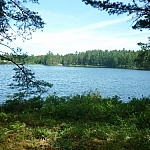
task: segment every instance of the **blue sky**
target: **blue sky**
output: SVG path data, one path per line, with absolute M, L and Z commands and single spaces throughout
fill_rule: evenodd
M 86 5 L 80 0 L 40 0 L 40 5 L 34 4 L 28 4 L 29 8 L 33 10 L 38 11 L 41 16 L 46 23 L 45 27 L 42 33 L 40 30 L 33 34 L 31 40 L 23 42 L 19 39 L 16 40 L 15 43 L 17 46 L 22 47 L 24 52 L 28 52 L 29 55 L 33 54 L 36 55 L 43 55 L 50 51 L 55 54 L 59 53 L 60 54 L 75 53 L 76 51 L 81 52 L 88 50 L 98 49 L 105 50 L 115 50 L 113 49 L 121 50 L 124 48 L 128 50 L 137 50 L 140 48 L 137 45 L 138 42 L 147 42 L 147 38 L 149 35 L 149 31 L 147 30 L 140 31 L 132 29 L 132 23 L 131 16 L 127 17 L 127 15 L 115 16 L 117 15 L 109 16 L 106 12 L 102 12 L 95 9 L 88 5 Z

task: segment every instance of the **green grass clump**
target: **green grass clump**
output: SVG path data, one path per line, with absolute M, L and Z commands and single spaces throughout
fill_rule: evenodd
M 2 150 L 19 149 L 23 150 L 28 149 L 42 149 L 81 150 L 85 150 L 89 149 L 94 150 L 138 150 L 150 150 L 150 99 L 144 97 L 140 99 L 133 98 L 128 102 L 123 102 L 116 96 L 112 98 L 102 98 L 99 93 L 86 93 L 88 94 L 77 95 L 70 97 L 57 97 L 56 95 L 52 95 L 48 97 L 44 101 L 41 97 L 36 97 L 28 100 L 24 100 L 16 99 L 7 101 L 0 106 L 0 147 Z

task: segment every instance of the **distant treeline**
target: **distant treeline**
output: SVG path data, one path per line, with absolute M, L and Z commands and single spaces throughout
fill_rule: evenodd
M 35 55 L 27 56 L 25 63 L 30 64 L 40 64 L 52 66 L 56 65 L 73 66 L 91 66 L 102 67 L 121 68 L 131 68 L 146 69 L 150 69 L 150 51 L 148 50 L 142 50 L 138 51 L 128 50 L 122 49 L 124 50 L 114 50 L 110 51 L 106 50 L 105 51 L 99 50 L 91 50 L 84 52 L 80 52 L 72 53 L 64 55 L 58 55 L 60 54 L 55 55 L 51 52 L 48 52 L 46 55 L 34 56 Z

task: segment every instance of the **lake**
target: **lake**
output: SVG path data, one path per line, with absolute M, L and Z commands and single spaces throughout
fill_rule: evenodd
M 91 91 L 93 92 L 97 90 L 101 93 L 102 97 L 111 97 L 116 95 L 120 97 L 123 101 L 127 101 L 129 97 L 133 98 L 131 97 L 141 98 L 142 96 L 149 97 L 150 95 L 150 71 L 137 70 L 123 69 L 101 68 L 93 68 L 75 67 L 53 66 L 31 65 L 28 67 L 33 70 L 36 74 L 37 79 L 43 79 L 53 84 L 53 87 L 51 88 L 49 93 L 52 94 L 55 92 L 57 96 L 68 96 L 77 94 L 81 94 L 85 92 L 89 92 Z M 6 100 L 7 95 L 11 94 L 14 92 L 6 86 L 12 82 L 12 77 L 14 73 L 13 69 L 14 65 L 0 65 L 0 102 L 2 102 Z

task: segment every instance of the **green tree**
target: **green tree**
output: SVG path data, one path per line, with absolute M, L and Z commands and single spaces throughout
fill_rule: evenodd
M 129 0 L 131 1 L 130 3 L 126 3 L 126 1 L 122 2 L 120 2 L 116 1 L 116 2 L 108 0 L 98 1 L 100 0 L 81 0 L 86 4 L 88 5 L 89 3 L 92 7 L 96 8 L 101 11 L 107 11 L 109 15 L 118 14 L 116 15 L 121 15 L 126 13 L 128 15 L 132 15 L 133 21 L 133 29 L 141 29 L 139 30 L 146 29 L 150 30 L 150 0 Z
M 141 43 L 141 42 L 137 44 L 141 47 L 141 49 L 138 53 L 136 60 L 135 58 L 136 66 L 139 68 L 146 69 L 150 69 L 150 38 L 147 39 L 149 39 L 148 42 L 149 43 Z
M 22 37 L 23 40 L 26 40 L 31 38 L 32 32 L 34 32 L 38 29 L 42 29 L 43 28 L 45 23 L 44 22 L 37 12 L 32 11 L 28 8 L 24 6 L 27 2 L 38 3 L 38 0 L 1 0 L 0 5 L 0 26 L 1 44 L 4 40 L 8 40 L 11 42 L 17 38 L 18 36 Z
M 0 44 L 3 46 L 7 47 L 12 52 L 11 55 L 7 55 L 7 53 L 2 51 L 0 51 L 0 58 L 4 60 L 5 60 L 9 61 L 17 66 L 14 69 L 16 74 L 14 76 L 14 81 L 16 81 L 17 82 L 11 84 L 11 88 L 15 88 L 17 87 L 20 92 L 27 93 L 39 93 L 44 91 L 46 91 L 42 88 L 46 86 L 51 87 L 52 85 L 44 81 L 40 81 L 35 79 L 34 73 L 24 65 L 27 55 L 23 53 L 22 54 L 22 49 L 18 47 L 15 48 L 10 46 L 11 43 L 15 41 L 18 37 L 22 38 L 23 41 L 32 39 L 32 33 L 36 31 L 37 29 L 41 29 L 44 28 L 44 22 L 38 13 L 38 12 L 33 11 L 26 7 L 24 6 L 29 2 L 35 3 L 39 4 L 38 0 L 1 0 L 0 3 Z

